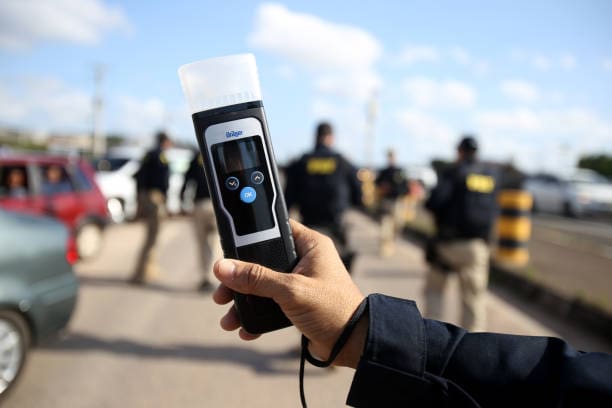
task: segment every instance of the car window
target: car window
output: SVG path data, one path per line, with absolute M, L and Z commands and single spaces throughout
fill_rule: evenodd
M 77 190 L 82 191 L 88 191 L 92 189 L 92 184 L 90 180 L 87 176 L 79 166 L 74 166 L 71 170 L 75 185 Z
M 25 165 L 0 165 L 0 198 L 26 198 L 29 194 L 29 180 L 26 167 Z
M 66 170 L 62 165 L 56 164 L 48 165 L 41 166 L 42 174 L 42 195 L 51 195 L 74 192 L 74 187 Z
M 92 164 L 96 171 L 113 171 L 117 170 L 126 164 L 130 159 L 128 158 L 106 157 L 99 159 L 95 159 Z
M 606 178 L 594 172 L 583 171 L 574 174 L 570 177 L 569 181 L 576 183 L 589 184 L 607 184 L 610 182 Z

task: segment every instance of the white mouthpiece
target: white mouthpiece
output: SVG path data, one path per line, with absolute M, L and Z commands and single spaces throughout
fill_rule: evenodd
M 208 59 L 182 65 L 178 71 L 183 90 L 192 114 L 207 110 L 246 102 L 262 100 L 255 58 L 253 54 L 239 54 L 228 56 Z

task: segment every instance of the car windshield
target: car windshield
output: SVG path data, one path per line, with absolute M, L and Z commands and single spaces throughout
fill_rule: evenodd
M 127 158 L 105 157 L 106 158 L 96 159 L 93 161 L 93 165 L 96 171 L 108 172 L 117 170 L 127 163 L 131 159 Z

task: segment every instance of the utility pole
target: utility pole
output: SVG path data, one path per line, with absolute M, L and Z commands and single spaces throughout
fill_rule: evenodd
M 364 155 L 364 164 L 366 168 L 373 168 L 374 147 L 375 147 L 374 141 L 375 137 L 375 124 L 378 112 L 377 97 L 377 91 L 373 90 L 366 106 L 366 121 L 365 132 Z
M 102 118 L 104 103 L 102 93 L 102 84 L 106 71 L 106 67 L 102 64 L 99 63 L 94 66 L 94 93 L 92 101 L 92 153 L 94 157 L 103 155 L 106 151 L 106 140 L 102 130 Z

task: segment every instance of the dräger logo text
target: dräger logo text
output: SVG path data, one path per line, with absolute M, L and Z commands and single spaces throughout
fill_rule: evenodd
M 243 133 L 244 132 L 240 130 L 238 131 L 227 131 L 226 134 L 226 138 L 237 137 L 241 136 Z

